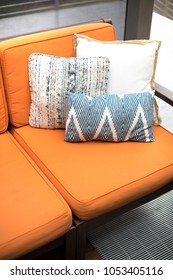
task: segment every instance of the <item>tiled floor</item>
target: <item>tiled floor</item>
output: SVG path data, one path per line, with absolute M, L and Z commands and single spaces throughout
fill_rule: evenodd
M 87 245 L 85 257 L 86 260 L 99 260 L 103 259 L 101 257 L 96 250 L 87 239 Z
M 113 220 L 105 224 L 91 230 L 88 235 L 90 241 L 101 255 L 102 259 L 111 260 L 132 260 L 136 259 L 141 260 L 173 260 L 173 219 L 172 212 L 173 190 L 172 190 L 153 200 L 139 207 L 117 217 Z

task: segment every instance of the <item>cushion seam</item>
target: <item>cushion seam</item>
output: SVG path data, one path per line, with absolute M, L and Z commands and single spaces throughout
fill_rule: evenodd
M 5 97 L 3 84 L 2 79 L 2 77 L 0 77 L 0 87 L 2 92 L 1 93 L 3 103 L 5 115 L 5 125 L 6 127 L 0 132 L 2 133 L 6 131 L 7 130 L 8 122 L 8 113 L 6 101 Z M 1 71 L 2 73 L 1 68 L 1 66 L 0 69 L 0 74 L 2 74 Z
M 70 210 L 69 206 L 66 204 L 65 200 L 58 190 L 57 190 L 46 176 L 39 166 L 37 164 L 30 156 L 25 150 L 25 153 L 20 149 L 24 149 L 21 145 L 17 142 L 18 145 L 16 145 L 15 141 L 18 141 L 15 139 L 13 139 L 13 137 L 10 132 L 8 132 L 10 135 L 12 141 L 20 152 L 37 173 L 43 180 L 45 183 L 49 188 L 56 196 L 59 199 L 66 209 L 67 211 L 68 209 Z M 39 170 L 36 169 L 34 165 L 36 165 Z M 26 152 L 27 156 L 25 155 Z M 43 175 L 41 174 L 42 172 L 43 174 Z M 46 179 L 44 178 L 45 176 L 46 178 Z M 18 147 L 21 146 L 20 148 Z M 33 164 L 32 162 L 33 160 Z
M 142 178 L 135 180 L 132 181 L 128 184 L 126 184 L 116 189 L 117 190 L 119 190 L 126 187 L 127 186 L 142 180 L 144 180 L 144 179 L 149 177 L 161 171 L 170 167 L 171 166 L 173 166 L 173 164 L 170 164 L 165 167 L 161 168 L 158 170 L 153 172 L 148 175 L 142 177 Z M 111 191 L 110 193 L 109 191 L 109 194 L 113 192 L 115 191 Z
M 75 197 L 70 194 L 64 187 L 63 185 L 59 180 L 50 170 L 43 162 L 35 153 L 29 146 L 23 138 L 23 137 L 19 135 L 16 131 L 16 130 L 15 128 L 15 132 L 22 140 L 31 152 L 32 153 L 33 153 L 38 160 L 48 171 L 51 175 L 51 176 L 55 178 L 55 179 L 68 194 L 71 197 L 75 200 L 78 201 Z M 43 172 L 44 176 L 47 176 L 44 172 L 45 171 L 42 171 L 41 167 L 39 167 L 38 162 L 37 164 L 33 158 L 31 158 L 37 166 L 41 171 L 42 172 Z M 54 186 L 55 188 L 62 198 L 66 201 L 66 200 L 57 188 Z M 25 148 L 23 148 L 29 157 L 31 157 Z M 51 182 L 52 185 L 54 183 L 52 182 L 51 181 L 48 177 L 47 177 L 50 182 Z
M 44 225 L 37 226 L 39 227 L 34 228 L 34 230 L 27 231 L 27 233 L 20 234 L 20 235 L 14 238 L 10 239 L 10 242 L 12 242 L 16 240 L 21 238 L 22 237 L 27 235 L 28 236 L 32 234 L 30 233 L 32 233 L 39 230 L 40 231 L 44 229 L 44 227 L 52 223 L 53 222 L 54 222 L 58 219 L 56 218 L 52 219 L 50 219 L 52 220 L 48 222 L 43 224 Z M 0 248 L 7 244 L 8 244 L 9 241 L 6 242 L 1 244 Z M 57 231 L 57 227 L 56 229 L 55 227 L 54 232 Z M 59 237 L 63 236 L 64 235 L 60 235 Z M 64 224 L 67 225 L 67 223 Z

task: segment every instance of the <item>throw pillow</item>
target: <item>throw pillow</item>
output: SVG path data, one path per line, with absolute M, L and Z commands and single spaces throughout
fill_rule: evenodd
M 66 101 L 67 103 L 65 141 L 74 142 L 97 140 L 117 142 L 128 141 L 150 142 L 154 141 L 154 137 L 152 128 L 153 112 L 153 96 L 149 91 L 144 93 L 132 94 L 118 95 L 118 94 L 103 96 L 98 96 L 92 97 L 81 94 L 76 95 L 68 92 Z
M 117 93 L 117 94 L 134 93 L 139 93 L 146 92 L 154 90 L 154 81 L 157 61 L 159 48 L 160 48 L 161 42 L 156 40 L 146 40 L 108 41 L 100 41 L 96 40 L 84 35 L 79 34 L 75 34 L 75 53 L 77 57 L 100 56 L 107 56 L 110 60 L 110 71 L 108 85 L 108 94 Z M 157 104 L 155 100 L 154 111 L 154 116 L 153 123 L 157 125 L 161 123 L 161 120 L 159 116 Z
M 96 40 L 84 35 L 79 34 L 75 34 L 75 52 L 77 57 L 103 56 L 110 58 L 110 74 L 108 86 L 108 92 L 111 93 L 116 92 L 117 94 L 134 93 L 139 93 L 154 90 L 154 79 L 157 60 L 158 52 L 161 43 L 160 41 L 146 40 L 114 41 L 100 41 Z
M 103 95 L 107 93 L 107 89 L 109 66 L 109 59 L 104 57 L 80 58 L 70 58 L 58 57 L 51 55 L 34 53 L 29 56 L 29 81 L 31 97 L 29 124 L 33 127 L 54 129 L 55 128 L 65 128 L 65 94 L 69 91 L 76 93 L 83 92 L 90 96 L 99 95 Z

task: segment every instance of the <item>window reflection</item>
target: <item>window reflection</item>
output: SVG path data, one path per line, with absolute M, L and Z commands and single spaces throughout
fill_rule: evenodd
M 173 95 L 173 81 L 172 77 L 173 69 L 173 42 L 172 38 L 173 30 L 173 1 L 165 0 L 155 0 L 154 3 L 153 15 L 152 20 L 150 36 L 150 39 L 157 39 L 162 41 L 161 47 L 159 51 L 158 60 L 155 79 L 157 89 L 162 92 L 168 92 Z M 160 115 L 162 119 L 162 126 L 173 132 L 173 118 L 172 120 L 173 112 L 173 108 L 157 97 L 157 102 L 159 106 Z
M 0 5 L 0 21 L 1 39 L 18 35 L 30 33 L 44 30 L 59 27 L 75 24 L 83 22 L 97 20 L 101 18 L 111 18 L 113 23 L 116 28 L 117 34 L 118 39 L 123 39 L 124 37 L 125 16 L 126 12 L 126 0 L 109 0 L 105 1 L 101 0 L 44 0 L 23 0 L 25 1 L 17 0 L 1 0 Z
M 154 3 L 154 7 L 151 27 L 150 38 L 153 39 L 157 39 L 162 41 L 162 44 L 159 52 L 157 68 L 156 75 L 155 79 L 157 83 L 163 86 L 172 91 L 173 91 L 173 81 L 172 77 L 173 69 L 173 42 L 172 38 L 173 30 L 173 1 L 165 0 L 155 0 Z

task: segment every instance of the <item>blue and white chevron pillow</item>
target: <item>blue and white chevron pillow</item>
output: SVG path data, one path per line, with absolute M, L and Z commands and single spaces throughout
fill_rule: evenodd
M 119 95 L 114 94 L 106 96 L 98 96 L 92 97 L 81 94 L 67 93 L 66 98 L 66 120 L 65 141 L 71 142 L 75 142 L 97 140 L 115 142 L 129 141 L 150 142 L 154 141 L 154 137 L 152 128 L 153 116 L 153 94 L 149 92 L 139 93 Z

